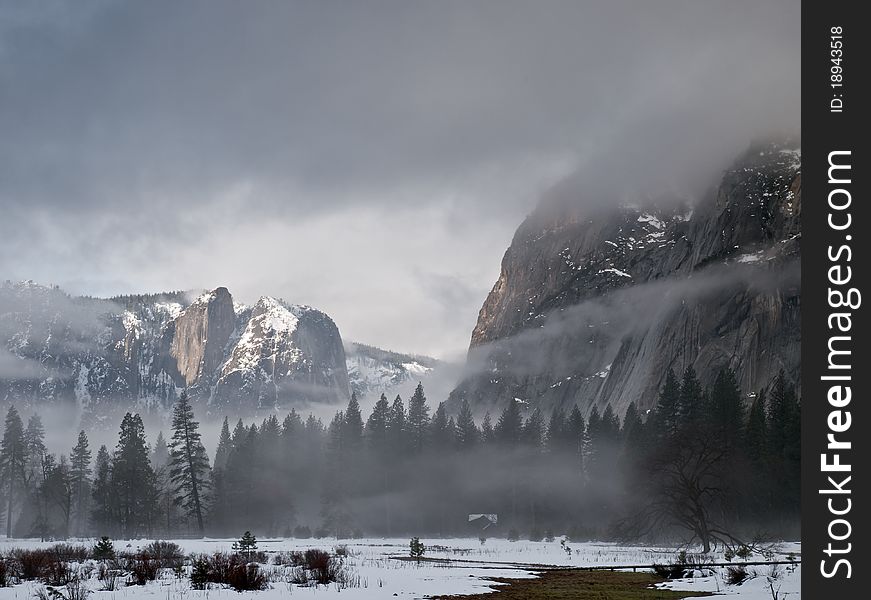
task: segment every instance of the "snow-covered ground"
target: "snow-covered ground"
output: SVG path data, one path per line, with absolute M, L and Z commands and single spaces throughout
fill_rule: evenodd
M 441 559 L 445 562 L 415 562 L 395 559 L 408 556 L 408 539 L 375 539 L 354 540 L 298 539 L 259 539 L 258 549 L 270 553 L 317 548 L 333 552 L 337 546 L 346 546 L 348 556 L 343 560 L 352 576 L 353 586 L 342 589 L 335 585 L 313 588 L 287 583 L 282 575 L 286 567 L 263 566 L 273 574 L 270 589 L 262 592 L 244 592 L 264 600 L 288 595 L 328 599 L 341 593 L 343 598 L 375 599 L 395 597 L 413 599 L 439 594 L 469 594 L 486 592 L 494 585 L 488 578 L 499 577 L 518 578 L 533 577 L 536 565 L 572 567 L 666 563 L 675 559 L 674 549 L 595 543 L 536 542 L 489 539 L 483 545 L 478 539 L 423 539 L 427 558 Z M 217 597 L 238 598 L 237 592 L 229 589 L 192 590 L 186 578 L 177 578 L 167 570 L 160 579 L 145 586 L 131 586 L 112 591 L 100 591 L 100 583 L 95 577 L 89 581 L 93 600 L 137 600 L 160 597 L 169 600 L 191 600 Z M 752 577 L 739 586 L 728 585 L 722 580 L 726 570 L 661 584 L 668 589 L 718 592 L 728 598 L 760 600 L 773 598 L 769 587 L 770 567 L 746 567 Z M 782 568 L 773 583 L 781 600 L 799 598 L 800 568 Z M 187 553 L 208 553 L 231 550 L 233 539 L 205 539 L 201 540 L 174 540 Z M 23 600 L 32 598 L 42 583 L 26 582 L 0 589 L 0 600 Z M 29 540 L 0 540 L 0 549 L 49 547 L 53 544 Z M 146 545 L 148 540 L 115 541 L 115 549 L 133 551 Z M 800 544 L 782 544 L 774 558 L 783 559 L 789 552 L 800 556 Z M 722 556 L 714 556 L 712 560 L 722 560 Z M 93 540 L 83 540 L 89 546 Z

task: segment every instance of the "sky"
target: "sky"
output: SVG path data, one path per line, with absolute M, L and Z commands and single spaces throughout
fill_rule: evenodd
M 264 294 L 323 309 L 337 322 L 344 339 L 446 358 L 463 356 L 480 307 L 499 274 L 500 260 L 521 220 L 548 194 L 566 194 L 580 202 L 632 200 L 669 188 L 693 197 L 755 137 L 798 131 L 800 110 L 800 3 L 788 0 L 536 1 L 283 1 L 20 2 L 0 0 L 0 278 L 59 285 L 71 293 L 97 295 L 227 286 L 238 300 L 251 303 Z

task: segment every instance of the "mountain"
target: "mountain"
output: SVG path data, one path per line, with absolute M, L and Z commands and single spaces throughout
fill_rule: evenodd
M 167 409 L 184 389 L 214 417 L 227 413 L 240 416 L 262 410 L 348 401 L 349 387 L 343 343 L 337 326 L 327 314 L 310 307 L 293 305 L 265 295 L 251 308 L 234 302 L 228 289 L 220 287 L 191 299 L 183 292 L 101 299 L 70 296 L 58 288 L 34 284 L 5 282 L 0 287 L 0 401 L 30 408 L 50 408 L 81 416 L 85 426 L 114 421 L 117 414 L 132 409 L 158 412 Z
M 660 201 L 639 206 L 570 202 L 543 203 L 520 226 L 503 258 L 501 273 L 479 313 L 468 353 L 468 373 L 451 394 L 452 407 L 466 397 L 479 412 L 499 410 L 510 400 L 547 409 L 577 404 L 586 413 L 609 404 L 621 415 L 633 400 L 644 410 L 652 408 L 669 367 L 679 373 L 692 364 L 704 384 L 709 384 L 723 366 L 733 368 L 744 391 L 763 390 L 781 369 L 798 385 L 800 358 L 800 241 L 801 192 L 800 149 L 793 144 L 767 144 L 752 147 L 722 175 L 713 192 L 690 208 L 684 203 Z
M 420 381 L 426 387 L 428 380 L 434 376 L 441 362 L 430 357 L 408 354 L 403 354 L 363 344 L 353 342 L 346 345 L 345 349 L 347 369 L 351 389 L 361 400 L 365 398 L 376 399 L 383 393 L 387 395 L 391 401 L 398 392 L 405 397 L 409 387 L 413 387 Z

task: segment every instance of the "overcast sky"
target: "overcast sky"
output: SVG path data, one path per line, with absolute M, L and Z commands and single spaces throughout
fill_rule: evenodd
M 116 2 L 0 1 L 0 279 L 32 279 L 92 295 L 227 286 L 239 300 L 252 302 L 265 293 L 323 309 L 335 319 L 344 337 L 399 350 L 447 356 L 465 351 L 480 306 L 498 275 L 499 263 L 516 227 L 550 186 L 571 173 L 579 200 L 615 190 L 623 197 L 685 182 L 770 131 L 796 132 L 799 125 L 799 1 L 504 1 Z

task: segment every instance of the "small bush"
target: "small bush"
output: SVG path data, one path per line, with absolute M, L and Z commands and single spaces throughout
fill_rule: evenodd
M 12 551 L 11 556 L 14 566 L 14 572 L 16 577 L 21 580 L 33 580 L 45 578 L 48 570 L 58 568 L 51 564 L 58 562 L 57 556 L 49 550 L 45 549 L 36 549 L 30 550 L 16 549 Z
M 293 537 L 300 539 L 306 539 L 311 538 L 312 534 L 311 529 L 307 526 L 300 525 L 295 527 L 293 531 Z
M 68 563 L 58 559 L 48 561 L 45 565 L 41 578 L 50 586 L 65 586 L 73 580 L 74 574 Z
M 148 581 L 152 581 L 156 580 L 160 569 L 160 563 L 151 555 L 145 552 L 142 552 L 135 555 L 132 559 L 130 565 L 130 580 L 133 585 L 145 585 Z
M 728 584 L 733 585 L 739 585 L 745 581 L 749 576 L 749 574 L 743 565 L 736 565 L 727 567 L 724 577 L 724 581 Z
M 542 541 L 543 537 L 544 537 L 542 533 L 539 529 L 534 529 L 530 532 L 529 539 L 529 540 L 534 542 L 538 542 Z
M 0 556 L 0 587 L 5 587 L 10 584 L 9 577 L 10 575 L 6 558 Z
M 74 577 L 60 588 L 50 587 L 46 588 L 50 598 L 57 600 L 86 600 L 91 592 L 86 583 L 78 577 Z M 37 597 L 42 599 L 42 595 L 37 591 Z
M 735 555 L 739 558 L 745 560 L 751 557 L 753 553 L 752 549 L 746 545 L 742 545 L 735 551 Z
M 335 547 L 334 551 L 336 556 L 343 557 L 348 557 L 350 553 L 347 545 L 339 545 Z
M 239 592 L 244 591 L 258 591 L 266 589 L 268 585 L 267 577 L 261 570 L 258 564 L 254 563 L 242 564 L 233 564 L 229 570 L 227 583 L 235 590 Z
M 316 583 L 326 584 L 332 582 L 333 562 L 332 557 L 325 551 L 317 549 L 307 549 L 304 554 L 304 566 Z
M 121 570 L 111 568 L 103 562 L 101 562 L 97 573 L 98 579 L 101 583 L 101 590 L 106 591 L 114 591 L 118 589 L 118 583 L 121 576 Z
M 508 533 L 507 536 L 508 541 L 515 542 L 519 540 L 519 532 L 515 529 L 512 528 Z
M 79 545 L 74 545 L 66 543 L 54 544 L 51 549 L 57 556 L 61 560 L 67 562 L 84 562 L 89 558 L 90 554 L 89 550 L 85 546 Z
M 545 534 L 544 540 L 549 543 L 553 542 L 555 538 L 554 534 L 552 530 L 546 530 L 544 536 Z
M 149 556 L 158 563 L 161 568 L 167 568 L 174 569 L 182 565 L 184 561 L 184 554 L 180 546 L 174 542 L 158 541 L 154 541 L 149 544 L 143 549 L 143 553 Z

